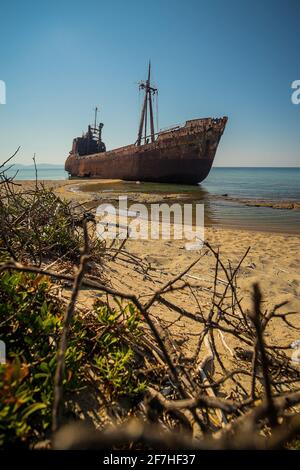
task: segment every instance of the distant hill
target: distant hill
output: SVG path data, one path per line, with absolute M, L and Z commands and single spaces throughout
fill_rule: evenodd
M 64 165 L 55 164 L 47 163 L 41 163 L 36 165 L 37 169 L 42 169 L 51 168 L 51 169 L 58 168 L 56 169 L 64 168 Z M 18 164 L 12 164 L 14 170 L 22 169 L 23 170 L 31 170 L 35 168 L 36 167 L 32 164 L 28 165 L 25 165 L 17 163 Z M 5 166 L 4 169 L 8 168 L 12 165 L 10 165 L 9 164 Z

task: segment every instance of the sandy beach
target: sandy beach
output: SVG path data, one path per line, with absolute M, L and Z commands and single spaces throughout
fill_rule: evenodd
M 221 228 L 217 227 L 206 227 L 205 232 L 205 240 L 216 250 L 220 250 L 220 255 L 227 268 L 230 264 L 233 270 L 249 247 L 250 249 L 241 266 L 238 278 L 238 294 L 245 310 L 251 308 L 251 296 L 253 283 L 258 281 L 263 293 L 264 305 L 266 311 L 283 302 L 289 302 L 280 309 L 280 313 L 293 311 L 300 312 L 300 254 L 299 249 L 300 235 L 295 235 Z M 111 286 L 117 289 L 128 292 L 135 292 L 144 299 L 170 279 L 182 271 L 204 253 L 204 249 L 196 251 L 186 251 L 184 240 L 135 240 L 129 239 L 126 243 L 126 251 L 138 257 L 153 268 L 153 276 L 147 277 L 121 257 L 117 257 L 108 267 L 107 274 Z M 201 280 L 207 289 L 200 298 L 204 308 L 209 304 L 215 265 L 215 259 L 212 253 L 208 251 L 192 269 L 190 273 L 190 280 L 197 284 L 197 280 Z M 80 203 L 85 203 L 87 208 L 98 206 L 93 201 L 93 193 L 79 191 L 78 187 L 83 183 L 79 180 L 45 182 L 46 186 L 53 187 L 59 196 Z M 294 329 L 285 326 L 283 334 L 282 321 L 272 322 L 272 328 L 267 333 L 272 344 L 289 345 L 293 340 L 300 339 Z M 192 352 L 196 346 L 196 338 L 188 333 L 195 327 L 186 319 L 180 319 L 176 324 L 175 330 L 186 333 L 188 349 Z M 197 305 L 188 293 L 176 293 L 176 301 L 191 311 L 197 311 Z M 174 314 L 160 306 L 154 310 L 156 315 L 170 322 L 174 321 Z M 84 181 L 84 185 L 103 184 L 103 189 L 109 181 L 95 181 L 89 182 Z M 300 326 L 300 319 L 298 314 L 291 317 L 294 324 Z M 147 195 L 142 194 L 139 202 L 145 202 Z M 25 182 L 21 184 L 27 186 L 33 182 Z M 228 337 L 228 345 L 232 346 L 231 339 Z M 220 273 L 221 280 L 224 274 Z
M 263 289 L 267 293 L 271 303 L 279 303 L 285 300 L 289 300 L 291 309 L 300 310 L 300 253 L 299 249 L 300 235 L 241 230 L 233 228 L 205 227 L 205 241 L 209 242 L 215 249 L 219 248 L 221 254 L 225 260 L 229 260 L 234 266 L 250 246 L 250 250 L 243 264 L 243 277 L 241 281 L 241 286 L 245 291 L 245 301 L 247 297 L 247 286 L 259 280 Z M 184 249 L 184 241 L 178 240 L 152 240 L 148 241 L 138 240 L 128 240 L 126 245 L 129 250 L 143 258 L 150 259 L 153 264 L 171 272 L 179 271 L 194 260 L 199 254 L 198 252 L 189 252 Z M 82 180 L 66 181 L 45 181 L 44 184 L 55 189 L 56 193 L 61 197 L 94 207 L 92 193 L 79 191 Z M 105 185 L 114 181 L 112 180 L 95 180 L 91 183 L 84 182 L 84 185 L 92 186 L 98 183 Z M 144 202 L 149 199 L 149 195 L 139 194 L 139 201 Z M 21 182 L 23 187 L 32 186 L 32 181 Z M 211 268 L 209 261 L 210 257 L 207 257 L 205 263 L 210 270 Z
M 290 383 L 298 384 L 300 309 L 300 256 L 299 249 L 300 235 L 285 233 L 268 232 L 204 225 L 204 244 L 193 250 L 187 248 L 186 239 L 112 239 L 99 246 L 95 231 L 96 209 L 103 202 L 118 203 L 119 196 L 126 194 L 129 202 L 148 204 L 165 202 L 170 204 L 184 200 L 176 189 L 169 192 L 147 192 L 137 185 L 132 192 L 115 181 L 49 180 L 39 182 L 49 193 L 41 188 L 44 196 L 56 194 L 60 199 L 54 198 L 56 206 L 51 220 L 58 221 L 57 230 L 60 236 L 56 245 L 61 248 L 54 262 L 46 257 L 41 266 L 52 280 L 61 275 L 60 283 L 53 283 L 53 293 L 70 306 L 77 280 L 73 283 L 82 271 L 83 261 L 64 258 L 70 251 L 64 248 L 68 237 L 57 215 L 57 208 L 62 207 L 73 213 L 72 225 L 81 231 L 84 212 L 89 236 L 85 240 L 86 265 L 81 288 L 76 294 L 76 306 L 72 322 L 80 321 L 87 325 L 99 315 L 108 314 L 102 329 L 92 332 L 91 343 L 94 351 L 96 339 L 111 327 L 108 338 L 121 327 L 122 321 L 112 326 L 107 321 L 118 311 L 118 318 L 126 312 L 133 316 L 127 318 L 128 325 L 134 319 L 139 330 L 123 333 L 134 351 L 145 363 L 144 380 L 157 380 L 154 387 L 148 386 L 145 401 L 159 393 L 162 400 L 172 400 L 174 381 L 178 377 L 187 391 L 193 382 L 205 388 L 204 396 L 209 400 L 223 400 L 226 405 L 230 402 L 249 403 L 259 407 L 260 397 L 252 397 L 251 393 L 263 393 L 266 377 L 255 356 L 262 353 L 258 346 L 259 331 L 263 331 L 263 347 L 268 354 L 266 363 L 272 374 L 274 393 L 290 393 Z M 71 404 L 80 418 L 92 420 L 96 428 L 102 429 L 104 423 L 111 424 L 115 418 L 98 393 L 98 385 L 87 392 L 72 395 Z M 230 418 L 220 410 L 218 405 L 211 414 L 213 431 L 230 429 Z M 14 191 L 25 192 L 36 205 L 36 181 L 18 181 Z M 125 417 L 121 402 L 115 402 L 117 416 Z M 102 371 L 103 352 L 102 348 L 95 360 Z M 136 214 L 128 203 L 128 210 L 134 219 Z M 109 362 L 119 368 L 119 358 Z M 171 366 L 177 371 L 173 377 L 168 371 Z M 93 255 L 96 241 L 98 249 L 98 257 Z M 72 231 L 70 241 L 76 240 L 76 232 Z M 141 344 L 148 346 L 147 353 L 142 352 Z M 78 241 L 77 250 L 82 249 L 82 238 Z M 86 351 L 86 344 L 82 342 L 81 352 Z M 45 225 L 41 224 L 41 235 L 45 233 Z M 201 437 L 193 424 L 195 436 Z M 192 392 L 188 391 L 186 397 L 190 397 Z

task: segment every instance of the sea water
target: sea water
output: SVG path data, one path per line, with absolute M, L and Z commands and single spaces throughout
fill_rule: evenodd
M 126 193 L 135 192 L 152 193 L 164 193 L 177 195 L 180 203 L 180 195 L 186 195 L 195 203 L 205 203 L 205 219 L 206 225 L 232 227 L 300 234 L 300 210 L 277 209 L 268 207 L 257 207 L 245 205 L 242 201 L 252 199 L 270 201 L 300 201 L 300 168 L 268 168 L 214 167 L 207 178 L 197 186 L 149 183 L 122 182 L 109 184 L 105 184 L 105 189 L 99 184 L 98 191 Z M 68 176 L 63 166 L 45 165 L 38 167 L 38 178 L 42 180 L 65 180 Z M 18 180 L 35 180 L 35 168 L 20 167 L 15 177 Z M 7 172 L 11 177 L 17 170 L 13 168 Z M 234 201 L 229 199 L 234 197 Z

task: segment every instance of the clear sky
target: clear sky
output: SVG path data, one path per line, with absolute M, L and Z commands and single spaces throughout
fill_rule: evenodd
M 39 163 L 63 163 L 71 147 L 72 139 L 81 133 L 93 119 L 93 109 L 97 104 L 101 109 L 101 119 L 104 123 L 103 137 L 108 149 L 132 143 L 136 140 L 139 115 L 139 96 L 137 82 L 146 77 L 147 60 L 151 57 L 154 81 L 159 89 L 159 127 L 165 127 L 199 117 L 229 115 L 229 121 L 219 147 L 215 161 L 216 166 L 300 166 L 300 107 L 291 103 L 291 82 L 300 78 L 300 0 L 90 0 L 19 1 L 1 2 L 0 45 L 0 79 L 5 81 L 7 89 L 7 103 L 0 106 L 0 161 L 6 158 L 21 144 L 21 149 L 16 162 L 27 164 L 32 162 L 32 156 L 35 151 Z

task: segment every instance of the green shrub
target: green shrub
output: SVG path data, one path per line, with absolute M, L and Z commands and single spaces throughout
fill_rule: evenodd
M 0 365 L 0 445 L 11 445 L 17 441 L 24 441 L 30 438 L 37 437 L 50 427 L 51 420 L 51 410 L 53 398 L 53 381 L 56 368 L 56 352 L 63 321 L 63 313 L 61 304 L 50 291 L 54 287 L 45 277 L 28 274 L 3 272 L 0 276 L 0 337 L 5 342 L 7 351 L 7 364 Z M 86 333 L 81 320 L 75 319 L 73 324 L 66 354 L 66 372 L 64 380 L 66 391 L 71 391 L 81 385 L 81 380 L 83 376 L 81 360 L 83 355 L 81 345 Z
M 32 441 L 43 438 L 51 424 L 51 415 L 53 399 L 53 384 L 56 367 L 56 354 L 63 323 L 65 306 L 58 300 L 56 293 L 57 287 L 44 276 L 15 272 L 0 273 L 0 338 L 6 343 L 7 353 L 7 363 L 0 365 L 0 446 L 27 445 Z M 137 356 L 130 345 L 131 340 L 137 341 L 141 334 L 139 314 L 131 303 L 125 306 L 119 303 L 114 310 L 96 301 L 93 314 L 89 316 L 89 322 L 76 314 L 73 319 L 65 359 L 64 393 L 66 398 L 73 398 L 75 392 L 86 386 L 85 374 L 88 368 L 92 367 L 96 373 L 95 379 L 100 385 L 108 398 L 114 399 L 121 396 L 138 397 L 145 389 L 145 383 L 137 376 Z
M 145 390 L 146 386 L 145 382 L 140 380 L 136 371 L 136 356 L 128 340 L 137 341 L 142 334 L 139 315 L 134 305 L 130 303 L 123 306 L 119 303 L 117 308 L 112 309 L 107 305 L 101 305 L 96 303 L 94 307 L 97 314 L 99 323 L 105 327 L 101 333 L 97 341 L 99 349 L 98 355 L 94 358 L 94 363 L 98 371 L 98 378 L 102 382 L 110 397 L 117 397 L 121 396 L 134 397 L 139 395 Z
M 56 259 L 62 256 L 67 260 L 78 262 L 80 258 L 80 248 L 82 247 L 84 238 L 81 223 L 85 210 L 73 208 L 73 204 L 60 198 L 51 189 L 47 189 L 39 184 L 37 189 L 25 192 L 15 191 L 13 197 L 7 195 L 2 187 L 0 194 L 0 247 L 9 248 L 16 258 L 20 261 L 40 262 L 41 259 L 45 260 Z M 101 262 L 103 254 L 103 241 L 93 235 L 90 241 L 90 249 L 95 261 Z

